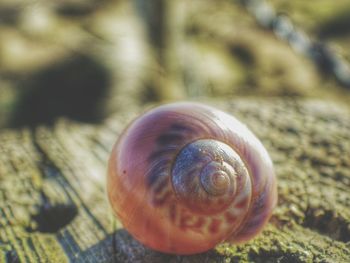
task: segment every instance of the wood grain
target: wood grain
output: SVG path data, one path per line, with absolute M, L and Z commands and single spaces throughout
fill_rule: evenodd
M 267 148 L 274 162 L 278 179 L 279 203 L 269 224 L 262 234 L 248 244 L 236 246 L 223 244 L 206 253 L 189 257 L 163 254 L 150 250 L 132 238 L 113 217 L 105 194 L 105 182 L 106 164 L 112 145 L 126 124 L 143 109 L 131 109 L 113 116 L 100 125 L 85 124 L 62 119 L 52 127 L 39 127 L 35 129 L 7 130 L 0 131 L 0 262 L 237 262 L 277 262 L 345 262 L 350 260 L 350 114 L 347 108 L 327 102 L 309 100 L 291 101 L 276 99 L 238 99 L 231 101 L 216 100 L 207 102 L 233 114 L 255 132 Z

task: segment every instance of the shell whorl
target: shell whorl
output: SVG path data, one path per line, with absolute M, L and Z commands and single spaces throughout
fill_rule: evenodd
M 175 159 L 172 170 L 171 177 L 173 188 L 177 197 L 185 206 L 199 214 L 211 215 L 221 212 L 229 206 L 235 204 L 234 199 L 237 193 L 237 188 L 239 189 L 238 194 L 243 192 L 247 195 L 248 190 L 242 188 L 250 186 L 246 181 L 250 179 L 244 163 L 236 152 L 229 145 L 213 139 L 201 139 L 192 142 L 183 147 Z
M 113 209 L 124 225 L 135 238 L 154 249 L 166 252 L 182 254 L 196 253 L 207 250 L 224 240 L 236 242 L 247 240 L 256 234 L 267 221 L 276 202 L 276 184 L 271 160 L 259 140 L 239 121 L 226 113 L 204 105 L 195 103 L 175 103 L 153 109 L 134 121 L 122 135 L 114 148 L 109 162 L 108 195 Z

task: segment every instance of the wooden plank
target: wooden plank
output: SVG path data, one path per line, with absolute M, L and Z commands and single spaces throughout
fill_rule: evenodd
M 0 262 L 228 262 L 232 260 L 260 262 L 272 261 L 309 262 L 321 261 L 328 262 L 347 262 L 350 258 L 350 112 L 338 105 L 319 101 L 303 101 L 295 102 L 273 99 L 258 100 L 241 99 L 227 102 L 215 101 L 208 102 L 233 114 L 247 124 L 263 142 L 272 156 L 278 177 L 279 203 L 270 223 L 261 235 L 247 244 L 237 246 L 223 244 L 206 253 L 190 256 L 167 255 L 150 250 L 132 238 L 113 217 L 105 193 L 106 164 L 111 147 L 123 128 L 141 109 L 115 115 L 100 125 L 89 125 L 61 119 L 54 127 L 40 127 L 34 130 L 9 130 L 0 132 Z

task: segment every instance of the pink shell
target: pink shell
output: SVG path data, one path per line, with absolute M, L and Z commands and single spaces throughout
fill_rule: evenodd
M 271 160 L 267 152 L 261 143 L 248 128 L 232 116 L 211 107 L 197 103 L 174 103 L 152 109 L 132 122 L 120 137 L 114 147 L 109 161 L 107 187 L 109 199 L 113 210 L 127 230 L 138 240 L 147 246 L 159 251 L 178 254 L 190 254 L 202 252 L 211 249 L 217 244 L 226 240 L 236 243 L 249 240 L 259 233 L 267 222 L 277 201 L 276 181 Z M 237 190 L 225 199 L 203 198 L 203 202 L 197 200 L 191 204 L 191 194 L 183 198 L 179 196 L 171 176 L 176 158 L 183 147 L 198 140 L 216 140 L 229 146 L 235 151 L 242 160 L 246 167 L 242 171 L 243 176 L 235 177 Z M 194 185 L 194 192 L 198 190 Z

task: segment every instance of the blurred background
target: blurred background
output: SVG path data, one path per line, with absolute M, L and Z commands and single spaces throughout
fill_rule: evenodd
M 318 98 L 350 105 L 350 75 L 348 65 L 350 61 L 350 0 L 315 0 L 311 1 L 295 0 L 246 1 L 214 0 L 62 0 L 0 0 L 0 129 L 9 128 L 34 127 L 41 124 L 52 125 L 57 118 L 64 117 L 83 122 L 98 123 L 109 115 L 136 105 L 180 100 L 218 97 L 227 100 L 232 98 L 246 96 L 255 97 Z

